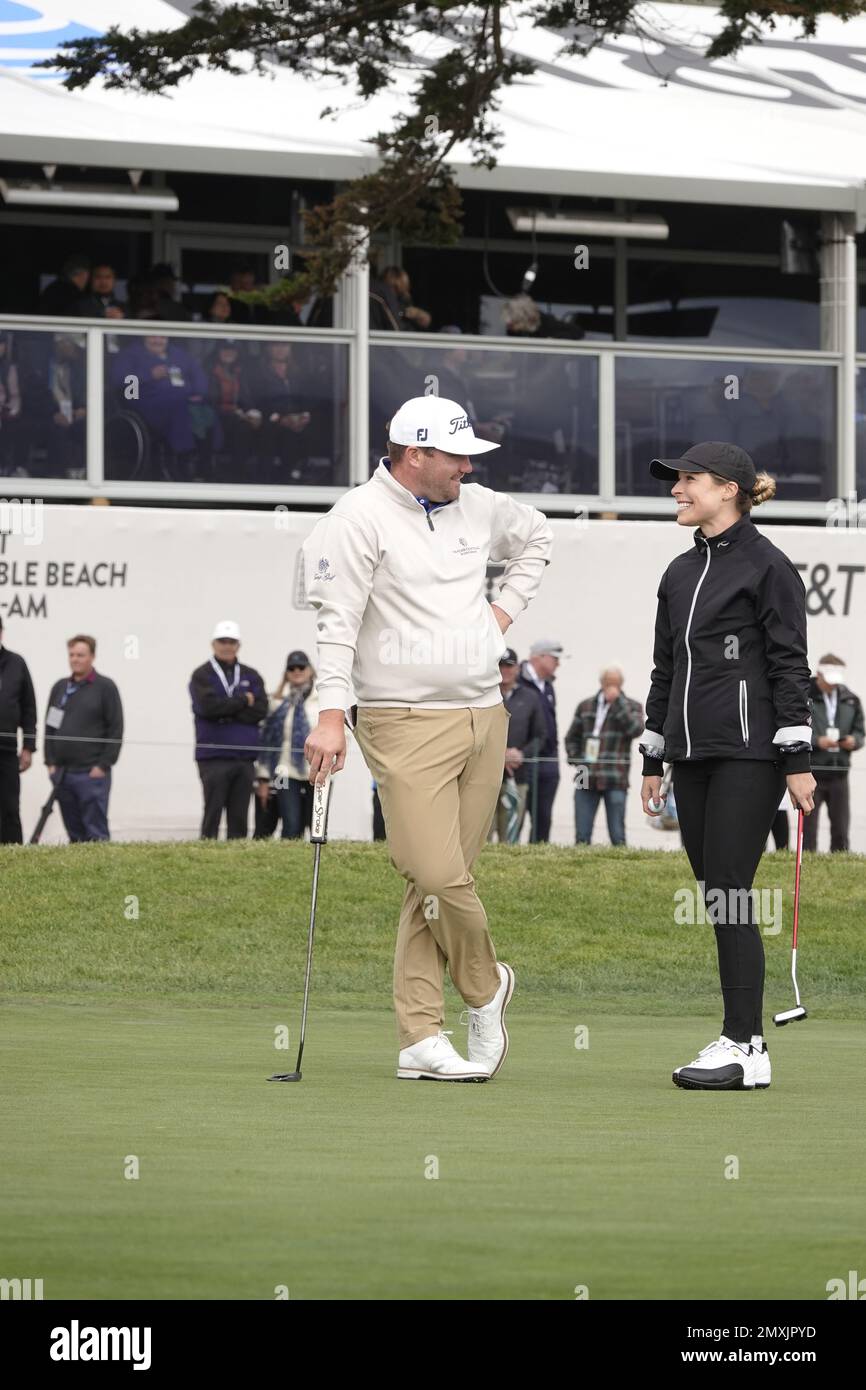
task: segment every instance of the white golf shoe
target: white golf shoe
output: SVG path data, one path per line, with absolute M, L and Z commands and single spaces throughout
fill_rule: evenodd
M 399 1052 L 397 1077 L 401 1079 L 419 1079 L 456 1082 L 483 1082 L 489 1079 L 488 1069 L 475 1062 L 466 1062 L 456 1051 L 449 1040 L 450 1032 L 440 1031 Z
M 501 1067 L 508 1052 L 509 1040 L 505 1024 L 505 1012 L 513 994 L 514 986 L 514 973 L 510 966 L 497 962 L 497 969 L 500 979 L 500 986 L 493 998 L 486 1006 L 468 1009 L 468 1052 L 470 1063 L 487 1067 L 489 1076 L 493 1077 Z
M 757 1058 L 750 1043 L 738 1043 L 724 1035 L 703 1049 L 693 1062 L 674 1071 L 672 1078 L 675 1085 L 685 1089 L 726 1090 L 731 1089 L 754 1089 L 756 1085 Z M 768 1057 L 765 1070 L 769 1071 Z
M 767 1045 L 762 1036 L 753 1035 L 751 1039 L 752 1054 L 755 1061 L 755 1076 L 754 1085 L 755 1089 L 767 1089 L 771 1083 L 771 1067 Z

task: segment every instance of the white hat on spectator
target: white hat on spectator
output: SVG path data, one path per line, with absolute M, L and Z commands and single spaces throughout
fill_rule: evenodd
M 241 635 L 239 626 L 236 622 L 229 620 L 224 620 L 217 623 L 212 636 L 212 640 L 228 640 L 241 641 Z
M 410 399 L 403 404 L 391 419 L 389 430 L 389 440 L 397 444 L 439 449 L 450 454 L 471 456 L 482 454 L 501 446 L 476 437 L 464 407 L 450 399 L 430 395 Z
M 530 657 L 547 654 L 551 654 L 561 658 L 564 654 L 562 644 L 558 640 L 549 638 L 535 640 L 530 647 Z

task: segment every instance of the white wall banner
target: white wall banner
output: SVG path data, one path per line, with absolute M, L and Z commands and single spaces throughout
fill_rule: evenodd
M 196 838 L 200 826 L 201 790 L 193 757 L 193 725 L 187 686 L 192 670 L 210 657 L 210 636 L 218 619 L 233 619 L 242 627 L 241 659 L 261 672 L 269 691 L 278 686 L 288 652 L 302 647 L 315 663 L 315 613 L 305 605 L 299 562 L 299 547 L 318 517 L 310 514 L 18 504 L 0 501 L 0 600 L 4 645 L 26 657 L 35 683 L 39 716 L 38 755 L 22 780 L 22 821 L 27 839 L 50 789 L 42 752 L 46 703 L 51 684 L 68 671 L 65 641 L 79 632 L 97 637 L 96 669 L 118 683 L 125 710 L 126 734 L 112 789 L 110 820 L 113 839 Z M 613 664 L 625 670 L 625 693 L 644 704 L 649 684 L 658 581 L 669 560 L 692 544 L 692 532 L 671 522 L 586 521 L 554 521 L 554 557 L 535 602 L 509 631 L 508 640 L 523 658 L 535 637 L 558 637 L 566 651 L 556 683 L 561 744 L 578 702 L 597 692 L 599 670 Z M 853 527 L 760 527 L 799 567 L 807 587 L 810 666 L 830 650 L 847 662 L 850 688 L 866 699 L 866 529 Z M 334 780 L 329 829 L 333 837 L 371 837 L 371 780 L 358 747 L 351 741 L 346 769 Z M 626 822 L 629 844 L 678 849 L 679 835 L 655 829 L 642 814 L 638 798 L 640 761 L 635 747 Z M 866 750 L 851 756 L 852 849 L 866 853 Z M 563 756 L 551 838 L 562 845 L 574 842 L 573 776 Z M 48 844 L 66 839 L 56 811 L 42 839 Z M 608 842 L 602 808 L 593 839 Z M 818 848 L 829 845 L 825 812 Z

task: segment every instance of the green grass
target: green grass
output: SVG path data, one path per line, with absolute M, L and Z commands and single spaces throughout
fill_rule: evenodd
M 226 1002 L 280 1000 L 299 986 L 308 926 L 312 851 L 308 845 L 252 842 L 81 846 L 0 851 L 3 890 L 0 975 L 8 991 L 28 995 L 150 996 Z M 710 926 L 674 924 L 675 891 L 695 888 L 684 854 L 626 850 L 491 846 L 484 850 L 476 875 L 500 957 L 516 965 L 521 990 L 540 1008 L 591 1002 L 594 1009 L 673 1015 L 719 1012 L 715 940 Z M 317 1000 L 381 1008 L 390 997 L 393 939 L 403 886 L 381 845 L 335 842 L 323 850 L 317 920 L 315 975 Z M 866 859 L 856 855 L 807 856 L 801 892 L 801 976 L 812 1008 L 824 1017 L 866 1019 Z M 784 892 L 782 931 L 765 936 L 770 1007 L 788 1007 L 793 854 L 765 855 L 754 886 Z M 138 920 L 124 916 L 131 896 L 138 899 Z
M 485 1087 L 398 1083 L 389 996 L 392 939 L 402 886 L 381 847 L 332 843 L 323 852 L 313 997 L 303 1084 L 267 1085 L 267 1074 L 294 1066 L 294 1053 L 274 1049 L 275 1027 L 288 1023 L 294 1048 L 309 900 L 310 846 L 251 844 L 92 846 L 2 851 L 3 1094 L 0 1276 L 44 1278 L 46 1298 L 272 1299 L 283 1284 L 293 1299 L 566 1299 L 585 1284 L 592 1298 L 824 1299 L 827 1280 L 866 1268 L 866 1164 L 859 1112 L 864 1049 L 864 861 L 853 856 L 809 858 L 803 875 L 801 980 L 811 1019 L 770 1037 L 775 1079 L 768 1093 L 688 1094 L 670 1085 L 671 1066 L 690 1059 L 718 1030 L 719 1008 L 712 930 L 672 925 L 673 892 L 691 883 L 682 855 L 546 848 L 485 850 L 477 874 L 500 954 L 518 969 L 518 989 L 509 1016 L 513 1047 L 501 1076 Z M 789 1005 L 790 855 L 769 855 L 756 885 L 786 888 L 782 933 L 768 937 L 768 1012 Z M 448 1023 L 458 1047 L 465 1039 L 451 992 Z M 139 920 L 123 916 L 128 895 L 139 897 Z M 574 1029 L 589 1029 L 589 1048 L 575 1049 Z M 130 1155 L 139 1159 L 139 1178 L 123 1177 Z M 739 1178 L 724 1177 L 732 1155 L 739 1161 Z

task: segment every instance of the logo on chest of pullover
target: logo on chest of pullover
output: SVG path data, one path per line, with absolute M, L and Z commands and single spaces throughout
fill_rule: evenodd
M 480 548 L 476 545 L 470 545 L 465 537 L 458 536 L 458 546 L 453 553 L 461 555 L 466 555 L 477 554 Z

